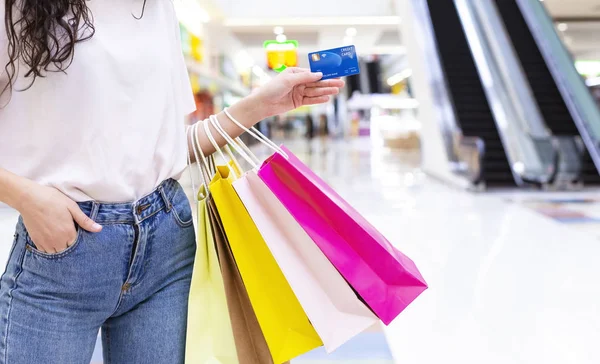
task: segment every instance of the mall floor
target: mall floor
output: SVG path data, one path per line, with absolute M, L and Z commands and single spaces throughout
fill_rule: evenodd
M 352 364 L 439 364 L 532 364 L 600 364 L 600 263 L 600 200 L 596 192 L 550 194 L 544 193 L 517 193 L 510 191 L 475 194 L 453 188 L 427 177 L 418 169 L 418 154 L 374 148 L 369 138 L 349 141 L 316 140 L 310 145 L 303 141 L 290 142 L 288 146 L 328 181 L 400 249 L 414 260 L 430 285 L 430 289 L 419 298 L 389 327 L 375 327 L 329 356 L 319 349 L 293 362 L 297 364 L 347 363 Z M 16 218 L 15 212 L 0 208 L 0 259 L 6 260 Z M 101 356 L 97 350 L 93 363 L 101 363 Z

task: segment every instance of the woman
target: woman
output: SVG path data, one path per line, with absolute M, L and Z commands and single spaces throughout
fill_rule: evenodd
M 188 152 L 183 117 L 194 110 L 194 104 L 180 47 L 179 32 L 171 0 L 6 0 L 3 4 L 5 27 L 0 33 L 0 42 L 6 68 L 2 76 L 2 108 L 0 112 L 0 200 L 21 212 L 7 268 L 0 283 L 0 363 L 89 364 L 98 332 L 101 328 L 105 363 L 171 364 L 184 362 L 186 307 L 195 247 L 194 231 L 189 203 L 176 180 L 185 168 Z M 229 109 L 232 115 L 250 126 L 264 118 L 301 106 L 326 102 L 344 84 L 339 80 L 319 81 L 322 75 L 292 68 Z M 232 137 L 242 132 L 221 112 L 217 118 Z M 214 152 L 201 128 L 197 128 L 204 153 Z

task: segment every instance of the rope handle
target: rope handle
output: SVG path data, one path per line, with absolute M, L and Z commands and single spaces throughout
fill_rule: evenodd
M 267 137 L 257 129 L 254 127 L 248 128 L 232 116 L 228 109 L 225 107 L 224 112 L 229 119 L 240 128 L 247 133 L 252 136 L 260 142 L 276 152 L 280 153 L 282 155 L 287 159 L 288 157 L 287 153 L 283 150 Z

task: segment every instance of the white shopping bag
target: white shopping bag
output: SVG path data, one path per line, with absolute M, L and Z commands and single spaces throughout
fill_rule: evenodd
M 327 352 L 331 352 L 377 322 L 378 318 L 370 310 L 357 296 L 345 280 L 304 230 L 258 176 L 254 169 L 233 183 L 234 188 L 255 223 L 288 282 L 322 341 Z

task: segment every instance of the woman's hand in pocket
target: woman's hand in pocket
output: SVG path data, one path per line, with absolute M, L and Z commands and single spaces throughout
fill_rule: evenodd
M 91 232 L 98 232 L 102 230 L 101 226 L 84 214 L 75 202 L 56 189 L 32 183 L 20 206 L 20 212 L 29 235 L 36 248 L 40 251 L 51 254 L 58 253 L 66 249 L 75 242 L 77 236 L 76 223 L 81 228 Z

